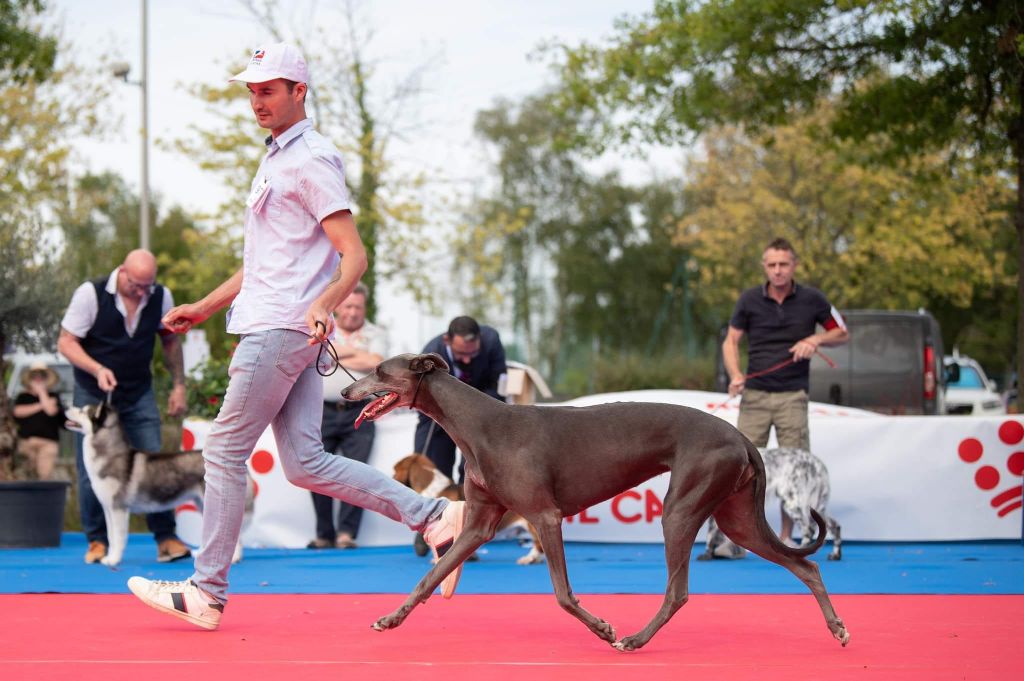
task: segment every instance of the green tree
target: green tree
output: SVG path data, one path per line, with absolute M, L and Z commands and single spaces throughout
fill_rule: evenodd
M 473 311 L 494 315 L 494 306 L 509 308 L 519 338 L 527 344 L 527 360 L 538 365 L 570 392 L 593 389 L 599 357 L 611 366 L 630 354 L 665 355 L 678 351 L 681 335 L 698 336 L 695 327 L 704 316 L 693 302 L 695 290 L 683 290 L 688 275 L 686 250 L 672 244 L 675 227 L 682 214 L 681 194 L 671 182 L 628 187 L 614 172 L 598 177 L 587 172 L 574 153 L 554 144 L 554 119 L 543 94 L 516 104 L 503 100 L 477 117 L 476 133 L 496 150 L 495 171 L 497 181 L 491 193 L 476 200 L 466 211 L 477 219 L 467 220 L 454 244 L 459 270 L 468 273 L 468 290 L 484 293 L 467 302 Z M 678 385 L 679 375 L 662 375 L 663 387 Z
M 837 105 L 830 132 L 875 148 L 881 158 L 906 157 L 929 151 L 952 151 L 1010 172 L 1017 183 L 1012 220 L 1016 235 L 1016 274 L 1024 273 L 1024 36 L 1024 2 L 1017 0 L 788 0 L 773 3 L 755 0 L 658 0 L 649 15 L 621 20 L 609 45 L 565 49 L 559 58 L 562 76 L 561 107 L 585 123 L 575 128 L 568 141 L 600 148 L 609 141 L 686 140 L 717 125 L 732 122 L 764 127 L 786 122 L 795 112 L 813 110 L 823 95 L 835 92 Z M 1017 276 L 1017 368 L 1024 367 L 1024 277 Z
M 18 83 L 37 82 L 45 81 L 53 71 L 57 50 L 58 42 L 56 37 L 41 31 L 39 26 L 40 18 L 45 9 L 44 0 L 0 0 L 0 70 L 5 78 Z
M 706 303 L 714 307 L 723 321 L 728 316 L 738 291 L 762 279 L 760 256 L 765 245 L 778 234 L 789 235 L 801 259 L 799 279 L 826 291 L 836 304 L 843 307 L 918 308 L 942 310 L 947 346 L 956 343 L 963 329 L 971 327 L 985 330 L 987 336 L 1006 337 L 1007 315 L 992 315 L 992 304 L 985 303 L 993 292 L 1013 293 L 1007 251 L 999 236 L 1004 235 L 1010 191 L 1001 177 L 962 161 L 952 166 L 938 154 L 923 154 L 905 162 L 884 166 L 871 162 L 870 154 L 854 143 L 831 144 L 815 135 L 827 124 L 828 106 L 811 115 L 753 136 L 731 125 L 711 130 L 703 138 L 703 157 L 692 164 L 687 192 L 689 211 L 678 226 L 677 242 L 693 249 L 703 266 L 700 274 Z M 1005 371 L 1006 356 L 996 366 Z
M 83 73 L 72 66 L 52 71 L 56 38 L 38 27 L 41 2 L 0 2 L 0 139 L 0 353 L 14 347 L 37 350 L 54 347 L 57 324 L 70 283 L 62 269 L 57 266 L 58 241 L 54 240 L 53 217 L 66 197 L 70 145 L 66 142 L 87 129 L 101 129 L 96 118 L 104 86 L 85 87 Z M 13 444 L 5 390 L 0 392 L 0 440 Z M 78 89 L 82 92 L 73 99 L 62 93 Z M 0 356 L 0 375 L 4 375 L 4 360 Z

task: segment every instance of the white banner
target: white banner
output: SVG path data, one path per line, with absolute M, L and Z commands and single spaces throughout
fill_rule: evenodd
M 881 416 L 868 412 L 812 402 L 810 409 L 811 448 L 829 467 L 832 491 L 829 513 L 841 524 L 844 539 L 899 541 L 1001 539 L 1022 537 L 1021 485 L 1024 472 L 1024 417 Z M 283 476 L 272 432 L 266 430 L 248 464 L 258 487 L 253 524 L 242 538 L 246 546 L 303 547 L 314 537 L 315 521 L 309 492 L 292 486 Z M 563 521 L 564 538 L 570 541 L 661 542 L 661 500 L 667 488 L 667 473 Z M 590 396 L 567 403 L 574 406 L 617 401 L 667 402 L 701 408 L 734 423 L 738 407 L 722 393 L 656 390 Z M 370 464 L 391 475 L 394 463 L 412 451 L 417 414 L 400 409 L 379 420 Z M 364 546 L 411 544 L 413 533 L 402 525 L 371 512 L 364 513 L 357 541 Z M 199 542 L 201 522 L 193 507 L 178 508 L 179 535 L 192 545 Z M 188 420 L 184 445 L 201 447 L 210 423 Z M 778 502 L 770 498 L 767 504 L 769 521 L 778 528 Z

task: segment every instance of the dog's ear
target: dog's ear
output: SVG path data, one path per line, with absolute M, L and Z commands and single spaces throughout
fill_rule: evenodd
M 393 479 L 405 485 L 409 486 L 410 469 L 415 455 L 407 456 L 395 463 L 394 470 Z
M 411 360 L 409 368 L 412 373 L 417 374 L 423 374 L 438 370 L 447 373 L 449 370 L 449 366 L 441 356 L 435 353 L 418 355 Z

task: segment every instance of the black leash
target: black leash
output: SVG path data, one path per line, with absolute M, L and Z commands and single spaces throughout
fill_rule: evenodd
M 318 373 L 325 378 L 335 374 L 339 366 L 354 382 L 358 380 L 347 368 L 342 365 L 335 349 L 331 343 L 326 338 L 326 326 L 325 322 L 317 321 L 315 325 L 323 327 L 323 337 L 319 340 L 320 348 L 318 352 L 316 365 Z M 326 373 L 321 368 L 321 362 L 326 367 L 328 363 L 322 360 L 323 354 L 325 350 L 334 364 L 333 368 Z

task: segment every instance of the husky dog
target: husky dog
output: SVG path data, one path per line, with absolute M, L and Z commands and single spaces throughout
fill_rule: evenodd
M 796 448 L 760 448 L 760 452 L 765 466 L 767 490 L 779 498 L 783 511 L 793 520 L 794 528 L 801 539 L 799 546 L 805 546 L 811 542 L 815 526 L 810 516 L 810 509 L 818 511 L 825 521 L 828 531 L 833 540 L 833 551 L 827 556 L 828 560 L 840 560 L 842 555 L 841 525 L 827 512 L 830 495 L 830 482 L 827 468 L 822 460 L 809 451 Z M 712 518 L 709 523 L 706 552 L 697 558 L 702 561 L 714 558 L 742 558 L 746 553 L 727 540 L 721 532 Z M 781 537 L 789 544 L 790 537 Z
M 104 565 L 115 566 L 121 562 L 127 540 L 130 513 L 148 513 L 173 509 L 183 503 L 194 502 L 201 511 L 205 492 L 203 455 L 201 451 L 148 453 L 134 449 L 129 443 L 118 413 L 112 406 L 103 403 L 67 409 L 67 417 L 81 428 L 84 435 L 83 452 L 84 463 L 94 492 L 103 507 L 109 542 L 107 555 L 100 560 Z M 254 485 L 250 478 L 248 482 L 243 531 L 251 519 Z M 242 547 L 239 541 L 231 562 L 241 561 Z

